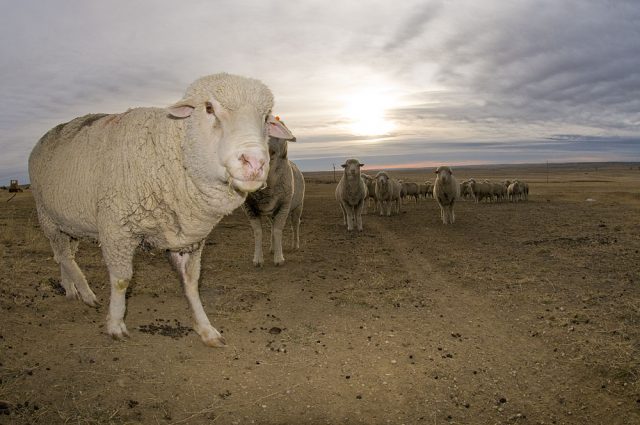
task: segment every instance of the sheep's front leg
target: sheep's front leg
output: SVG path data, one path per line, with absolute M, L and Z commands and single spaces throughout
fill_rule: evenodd
M 348 231 L 352 231 L 354 226 L 354 210 L 353 206 L 349 205 L 347 205 L 345 209 L 346 209 L 347 229 Z
M 262 223 L 260 217 L 249 217 L 249 221 L 253 231 L 254 239 L 254 249 L 253 266 L 259 267 L 263 265 L 263 258 L 262 243 L 263 245 L 262 236 Z
M 346 217 L 347 217 L 345 209 L 342 203 L 342 201 L 339 201 L 339 204 L 342 212 L 343 220 L 343 225 L 345 225 L 347 224 L 347 220 Z
M 272 234 L 272 238 L 273 258 L 274 265 L 278 266 L 283 264 L 285 260 L 283 255 L 282 240 L 283 231 L 289 212 L 289 208 L 287 207 L 285 208 L 281 208 L 276 215 L 273 220 L 271 230 Z
M 454 202 L 452 202 L 449 207 L 449 218 L 450 224 L 453 224 L 455 221 Z
M 102 248 L 103 256 L 109 272 L 110 277 L 111 291 L 109 309 L 107 317 L 107 333 L 115 339 L 122 339 L 129 335 L 124 322 L 124 318 L 126 310 L 126 292 L 132 276 L 132 267 L 133 256 L 136 245 L 134 241 L 124 238 L 118 240 L 101 238 L 100 242 Z
M 198 289 L 201 265 L 201 256 L 204 243 L 201 243 L 200 247 L 191 253 L 170 252 L 169 256 L 171 263 L 178 273 L 184 287 L 185 294 L 191 308 L 195 323 L 194 328 L 206 345 L 213 347 L 222 347 L 226 346 L 225 340 L 221 335 L 211 324 L 203 308 Z
M 362 215 L 365 210 L 366 212 L 366 205 L 364 199 L 361 203 L 356 206 L 355 217 L 356 221 L 356 225 L 359 232 L 363 230 L 362 219 Z

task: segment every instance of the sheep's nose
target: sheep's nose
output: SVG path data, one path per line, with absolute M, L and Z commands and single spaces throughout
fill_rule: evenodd
M 239 158 L 239 160 L 246 173 L 252 178 L 258 177 L 262 174 L 266 161 L 261 157 L 257 156 L 253 156 L 246 154 L 242 154 Z

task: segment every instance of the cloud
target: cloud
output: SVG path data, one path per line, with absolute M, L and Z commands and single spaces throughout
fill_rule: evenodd
M 468 160 L 464 148 L 474 151 L 479 161 L 490 160 L 497 152 L 478 148 L 477 142 L 494 141 L 506 151 L 541 149 L 540 157 L 552 148 L 568 149 L 563 145 L 526 146 L 528 140 L 550 141 L 558 135 L 574 134 L 605 140 L 601 146 L 614 156 L 639 155 L 620 140 L 636 140 L 640 134 L 640 12 L 636 1 L 575 0 L 563 1 L 480 2 L 473 0 L 385 2 L 345 1 L 330 5 L 323 1 L 287 3 L 259 0 L 242 2 L 193 0 L 188 6 L 171 0 L 91 2 L 72 0 L 57 4 L 27 0 L 7 3 L 0 18 L 0 64 L 2 101 L 0 105 L 0 176 L 25 172 L 28 153 L 39 137 L 56 124 L 90 112 L 118 112 L 134 106 L 162 106 L 178 100 L 189 83 L 201 75 L 224 70 L 263 79 L 275 93 L 277 110 L 301 141 L 292 151 L 308 158 L 367 155 L 412 160 L 437 153 L 438 160 Z M 342 103 L 352 92 L 374 88 L 390 91 L 397 100 L 386 112 L 386 117 L 397 124 L 393 135 L 382 142 L 345 134 L 346 123 L 340 113 Z M 597 139 L 578 144 L 584 149 L 596 149 Z
M 425 28 L 432 20 L 436 19 L 438 13 L 441 9 L 442 4 L 439 2 L 428 2 L 423 4 L 418 4 L 401 23 L 398 27 L 394 35 L 384 46 L 382 50 L 389 51 L 397 49 L 406 45 L 411 41 L 422 35 Z

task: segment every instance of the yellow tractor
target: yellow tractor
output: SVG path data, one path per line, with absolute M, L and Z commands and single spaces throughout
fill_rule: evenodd
M 18 180 L 11 180 L 10 183 L 9 190 L 10 194 L 12 192 L 23 192 L 22 188 L 18 185 Z

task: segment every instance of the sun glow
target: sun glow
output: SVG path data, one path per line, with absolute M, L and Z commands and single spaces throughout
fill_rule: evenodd
M 386 110 L 392 106 L 393 100 L 387 95 L 378 91 L 369 90 L 357 93 L 348 97 L 345 101 L 345 106 L 343 112 L 344 117 L 348 121 L 347 126 L 348 131 L 355 135 L 362 136 L 373 136 L 389 134 L 395 128 L 395 124 L 386 116 Z

